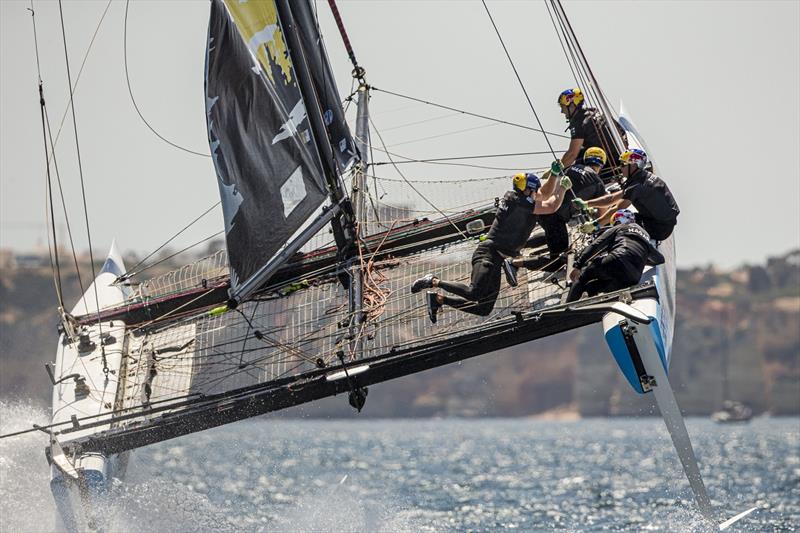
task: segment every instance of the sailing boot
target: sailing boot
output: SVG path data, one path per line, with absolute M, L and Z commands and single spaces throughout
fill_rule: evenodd
M 505 274 L 506 280 L 509 285 L 513 287 L 517 287 L 518 283 L 517 273 L 518 267 L 513 266 L 511 258 L 506 258 L 503 262 L 503 270 Z
M 434 274 L 428 274 L 414 281 L 411 286 L 411 292 L 416 293 L 426 288 L 432 288 L 433 284 Z
M 431 322 L 435 324 L 437 321 L 437 314 L 442 305 L 438 301 L 437 297 L 438 293 L 431 291 L 426 292 L 427 308 L 428 312 Z

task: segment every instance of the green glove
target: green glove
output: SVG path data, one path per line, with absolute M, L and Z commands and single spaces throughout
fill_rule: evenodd
M 578 198 L 576 198 L 572 200 L 573 205 L 577 208 L 583 211 L 587 211 L 590 209 L 588 204 L 585 200 Z
M 560 181 L 560 185 L 565 189 L 569 190 L 572 186 L 572 184 L 571 179 L 567 176 L 563 176 Z
M 560 176 L 563 172 L 563 168 L 562 164 L 558 159 L 551 164 L 551 173 L 556 176 Z
M 578 228 L 581 233 L 590 234 L 596 232 L 599 228 L 599 224 L 595 221 L 591 221 L 583 224 Z

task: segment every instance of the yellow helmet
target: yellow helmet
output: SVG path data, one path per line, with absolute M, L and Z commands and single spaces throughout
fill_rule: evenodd
M 589 147 L 585 152 L 583 156 L 583 160 L 585 164 L 593 165 L 604 166 L 607 160 L 607 156 L 605 152 L 602 148 L 596 147 Z
M 541 181 L 537 175 L 532 173 L 520 173 L 513 176 L 513 185 L 515 189 L 523 191 L 527 188 L 533 189 L 532 190 L 537 192 L 541 185 Z
M 558 104 L 564 106 L 569 106 L 570 104 L 574 104 L 580 106 L 584 101 L 584 96 L 582 90 L 579 88 L 574 88 L 570 89 L 567 89 L 561 92 L 558 98 Z

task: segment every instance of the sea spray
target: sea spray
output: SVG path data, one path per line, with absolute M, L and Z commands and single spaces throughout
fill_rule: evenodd
M 50 470 L 45 457 L 44 450 L 48 443 L 47 435 L 39 431 L 0 440 L 0 532 L 40 532 L 53 530 L 55 509 L 49 487 Z M 49 417 L 45 409 L 34 406 L 33 402 L 15 401 L 16 402 L 0 401 L 0 434 L 26 429 L 33 423 L 45 425 Z

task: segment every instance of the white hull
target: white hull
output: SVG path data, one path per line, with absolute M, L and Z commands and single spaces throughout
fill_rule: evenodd
M 53 374 L 55 382 L 53 388 L 51 425 L 67 422 L 80 425 L 80 418 L 108 414 L 109 419 L 117 401 L 117 393 L 125 341 L 125 324 L 118 320 L 111 322 L 95 323 L 75 333 L 83 337 L 80 342 L 64 333 L 59 337 Z M 98 453 L 91 453 L 66 456 L 61 449 L 73 440 L 110 428 L 110 424 L 75 431 L 51 441 L 49 452 L 51 459 L 51 490 L 55 499 L 62 527 L 68 531 L 103 529 L 92 512 L 104 495 L 111 479 L 124 475 L 128 454 L 107 457 Z M 113 243 L 101 272 L 70 313 L 74 316 L 86 315 L 123 302 L 127 296 L 127 287 L 112 284 L 125 269 L 122 259 Z

